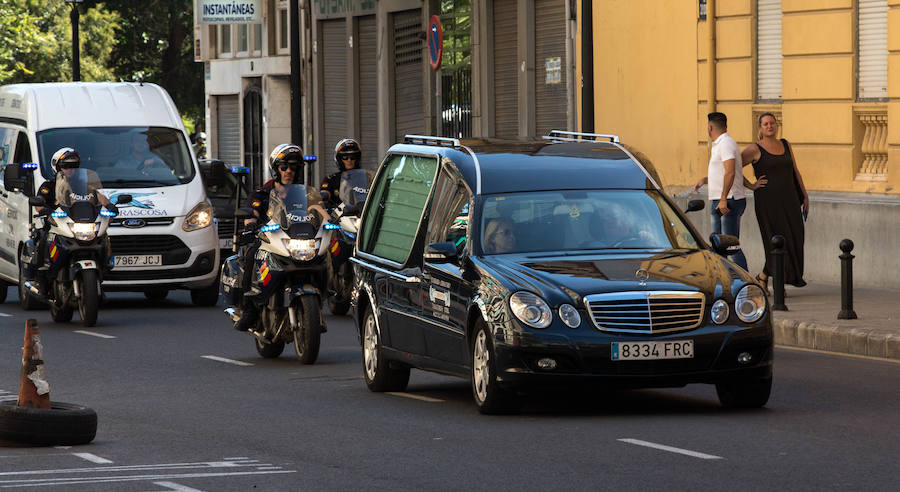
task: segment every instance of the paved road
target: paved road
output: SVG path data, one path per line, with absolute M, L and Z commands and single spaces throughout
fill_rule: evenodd
M 900 363 L 783 349 L 776 350 L 776 384 L 768 409 L 753 411 L 722 411 L 711 386 L 695 386 L 674 390 L 536 396 L 518 416 L 486 417 L 474 410 L 467 381 L 414 371 L 408 394 L 370 394 L 362 380 L 359 348 L 348 318 L 332 316 L 317 365 L 300 366 L 289 345 L 279 360 L 260 360 L 249 336 L 232 331 L 220 308 L 192 308 L 186 294 L 173 293 L 168 300 L 151 304 L 138 294 L 112 294 L 101 312 L 99 325 L 82 334 L 80 324 L 53 324 L 47 311 L 23 313 L 12 300 L 0 305 L 0 389 L 14 394 L 18 387 L 23 329 L 27 316 L 39 320 L 53 400 L 85 404 L 99 414 L 99 432 L 93 444 L 70 449 L 0 447 L 0 488 L 36 486 L 49 490 L 93 491 L 348 490 L 363 488 L 389 490 L 545 490 L 554 489 L 599 490 L 843 489 L 896 490 L 900 445 Z

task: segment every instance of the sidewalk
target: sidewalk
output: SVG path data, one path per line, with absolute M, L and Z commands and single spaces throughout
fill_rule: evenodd
M 841 309 L 841 285 L 810 284 L 802 288 L 787 286 L 785 304 L 789 311 L 772 311 L 776 344 L 809 348 L 827 351 L 893 359 L 900 359 L 900 291 L 896 290 L 865 288 L 855 288 L 853 294 L 853 308 L 857 315 L 856 320 L 838 320 L 837 316 Z M 769 302 L 774 301 L 770 295 Z

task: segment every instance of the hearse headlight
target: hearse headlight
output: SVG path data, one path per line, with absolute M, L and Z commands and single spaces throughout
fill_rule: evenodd
M 563 322 L 569 327 L 574 329 L 579 327 L 582 320 L 577 308 L 569 304 L 562 304 L 558 310 L 559 315 Z
M 213 207 L 208 201 L 204 201 L 195 206 L 186 217 L 182 226 L 183 230 L 188 232 L 202 229 L 210 226 L 213 222 Z
M 722 299 L 717 299 L 713 304 L 711 308 L 711 315 L 712 321 L 716 324 L 721 324 L 725 323 L 728 319 L 729 315 L 729 307 L 727 302 Z
M 542 329 L 546 328 L 551 324 L 552 318 L 552 312 L 548 304 L 540 297 L 530 292 L 520 291 L 511 295 L 509 301 L 510 309 L 517 318 L 525 324 L 534 328 Z
M 318 249 L 317 244 L 317 240 L 313 239 L 284 239 L 285 246 L 288 250 L 294 260 L 301 261 L 307 261 L 314 258 Z
M 735 311 L 741 321 L 748 323 L 752 323 L 757 321 L 762 318 L 765 313 L 766 307 L 766 298 L 762 289 L 758 286 L 754 284 L 748 284 L 741 289 L 738 294 L 735 301 Z
M 91 241 L 96 237 L 98 229 L 98 224 L 92 222 L 90 223 L 71 222 L 70 224 L 70 228 L 76 240 L 81 241 Z

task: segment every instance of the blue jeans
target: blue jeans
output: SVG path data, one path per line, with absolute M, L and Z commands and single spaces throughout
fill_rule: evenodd
M 711 232 L 740 237 L 740 221 L 746 207 L 746 199 L 727 199 L 727 205 L 730 211 L 724 217 L 716 207 L 720 200 L 712 200 L 710 205 L 711 211 Z M 740 249 L 730 255 L 731 260 L 739 266 L 747 271 L 748 267 L 744 253 Z

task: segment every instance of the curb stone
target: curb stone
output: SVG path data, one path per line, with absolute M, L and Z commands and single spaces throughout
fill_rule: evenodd
M 828 325 L 821 325 L 810 322 L 787 319 L 773 320 L 775 343 L 781 345 L 801 347 L 838 353 L 842 353 L 900 360 L 900 335 L 874 330 L 868 330 L 856 328 L 842 329 L 838 326 Z

